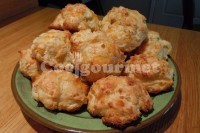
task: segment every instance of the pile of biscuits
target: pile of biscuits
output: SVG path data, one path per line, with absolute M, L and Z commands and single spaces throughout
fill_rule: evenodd
M 34 99 L 43 103 L 44 107 L 48 109 L 61 111 L 72 112 L 79 110 L 86 103 L 88 112 L 93 116 L 97 117 L 101 117 L 104 124 L 116 127 L 123 127 L 132 122 L 140 118 L 143 112 L 149 112 L 153 110 L 153 102 L 149 94 L 158 94 L 163 91 L 167 91 L 173 86 L 173 70 L 170 66 L 167 60 L 172 48 L 170 43 L 162 39 L 158 33 L 153 31 L 148 30 L 145 17 L 135 10 L 131 10 L 123 7 L 113 7 L 101 21 L 95 13 L 83 4 L 68 4 L 61 11 L 49 27 L 49 31 L 41 34 L 33 40 L 32 46 L 29 49 L 20 51 L 20 70 L 23 75 L 31 79 L 32 83 L 32 95 Z

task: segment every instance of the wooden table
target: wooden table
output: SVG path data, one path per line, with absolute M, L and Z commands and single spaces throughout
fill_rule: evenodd
M 169 132 L 184 133 L 182 132 L 200 133 L 200 32 L 186 30 L 163 26 L 149 24 L 149 29 L 154 30 L 160 32 L 161 36 L 168 41 L 172 42 L 173 48 L 172 56 L 179 68 L 181 73 L 182 78 L 181 91 L 181 95 L 175 105 L 172 109 L 163 119 L 148 127 L 141 131 L 156 132 L 154 131 L 162 132 L 164 131 Z M 47 27 L 59 12 L 57 9 L 46 8 L 39 11 L 21 19 L 4 27 L 0 29 L 0 97 L 0 132 L 54 132 L 32 120 L 26 116 L 22 113 L 13 96 L 11 90 L 11 78 L 12 72 L 15 66 L 19 59 L 18 51 L 23 49 L 27 49 L 31 44 L 33 39 L 41 33 L 47 31 Z

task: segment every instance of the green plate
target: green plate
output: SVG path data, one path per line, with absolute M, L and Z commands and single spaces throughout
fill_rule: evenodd
M 33 99 L 31 95 L 31 84 L 30 80 L 26 78 L 20 73 L 19 68 L 19 64 L 17 64 L 13 73 L 12 78 L 12 88 L 13 94 L 22 111 L 34 120 L 43 125 L 54 130 L 64 132 L 66 131 L 71 132 L 77 132 L 81 131 L 90 132 L 111 132 L 118 131 L 118 130 L 105 126 L 102 122 L 100 118 L 94 118 L 87 112 L 86 108 L 84 108 L 80 111 L 76 113 L 70 113 L 54 111 L 50 111 L 46 109 Z M 174 70 L 174 81 L 173 90 L 165 93 L 163 93 L 154 97 L 152 97 L 154 104 L 154 110 L 150 113 L 148 115 L 142 116 L 141 120 L 138 124 L 128 127 L 127 131 L 135 131 L 145 127 L 146 126 L 156 121 L 160 118 L 172 107 L 176 100 L 179 94 L 180 90 L 180 74 L 177 66 L 173 60 L 174 59 L 170 58 L 169 62 L 171 66 Z

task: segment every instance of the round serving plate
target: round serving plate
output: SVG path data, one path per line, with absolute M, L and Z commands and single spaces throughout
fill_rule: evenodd
M 45 108 L 39 103 L 32 98 L 31 93 L 31 81 L 27 78 L 22 75 L 19 70 L 19 64 L 17 64 L 14 70 L 12 77 L 12 91 L 14 96 L 22 111 L 31 118 L 41 124 L 51 129 L 61 132 L 108 132 L 118 132 L 119 130 L 107 126 L 103 124 L 100 118 L 93 118 L 87 111 L 85 106 L 79 111 L 75 113 L 71 113 L 55 111 L 51 111 Z M 139 123 L 133 125 L 126 128 L 125 131 L 135 131 L 143 128 L 153 123 L 158 120 L 172 108 L 177 99 L 180 92 L 180 73 L 176 64 L 170 56 L 168 61 L 170 65 L 174 70 L 174 83 L 173 88 L 171 91 L 160 94 L 152 97 L 154 104 L 154 110 L 148 114 L 142 115 L 141 120 Z

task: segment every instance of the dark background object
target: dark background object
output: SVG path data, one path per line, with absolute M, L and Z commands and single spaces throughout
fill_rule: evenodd
M 72 4 L 79 3 L 83 3 L 87 5 L 87 7 L 88 7 L 92 10 L 97 14 L 99 15 L 103 15 L 102 10 L 100 4 L 98 0 L 37 0 L 39 1 L 39 5 L 42 6 L 48 6 L 56 8 L 62 8 L 66 6 L 66 5 L 70 3 Z
M 193 27 L 193 23 L 194 13 L 194 0 L 183 0 L 183 13 L 184 17 L 183 28 L 190 29 L 194 28 Z
M 152 0 L 151 10 L 149 20 L 150 23 L 165 25 L 170 26 L 181 28 L 183 24 L 183 21 L 184 17 L 182 11 L 182 0 Z
M 66 4 L 70 3 L 74 4 L 75 3 L 83 2 L 80 0 L 37 0 L 39 1 L 39 5 L 42 6 L 48 6 L 50 4 L 54 5 L 58 7 L 63 8 Z
M 2 0 L 0 3 L 0 27 L 2 27 L 14 21 L 16 21 L 16 20 L 26 16 L 37 11 L 38 9 L 39 11 L 38 1 L 36 0 L 19 0 L 21 1 L 17 0 Z

